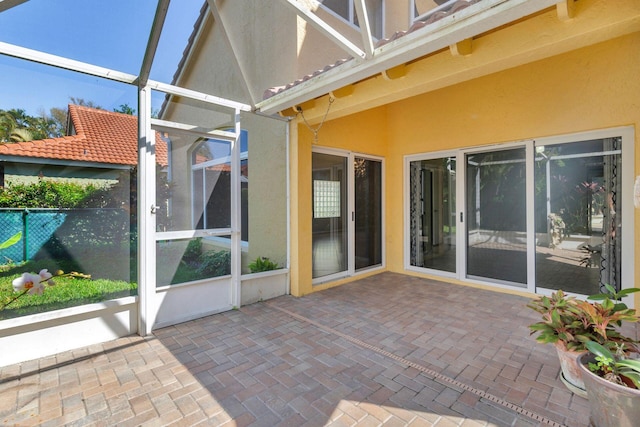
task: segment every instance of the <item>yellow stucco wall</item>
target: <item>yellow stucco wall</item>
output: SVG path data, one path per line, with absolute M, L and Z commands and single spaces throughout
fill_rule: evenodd
M 292 163 L 291 186 L 292 198 L 292 252 L 291 259 L 292 271 L 291 290 L 292 294 L 299 296 L 315 291 L 338 285 L 341 281 L 312 286 L 311 272 L 312 268 L 312 218 L 311 173 L 312 149 L 314 142 L 313 134 L 303 122 L 302 117 L 298 117 L 298 125 L 290 140 L 298 142 L 292 145 Z M 387 157 L 386 116 L 383 108 L 366 111 L 357 115 L 355 124 L 350 120 L 346 119 L 324 124 L 318 133 L 318 146 L 335 149 L 351 151 L 357 153 L 383 157 Z M 322 108 L 328 107 L 326 102 Z
M 387 119 L 389 126 L 389 145 L 388 170 L 401 170 L 404 155 L 514 141 L 622 126 L 634 125 L 637 130 L 640 120 L 640 81 L 637 77 L 640 70 L 640 56 L 632 53 L 640 51 L 640 32 L 630 35 L 463 83 L 391 104 L 387 108 Z M 404 192 L 389 190 L 387 194 L 388 231 L 387 264 L 391 271 L 402 271 L 402 215 L 389 215 L 391 206 L 402 206 Z M 388 189 L 402 188 L 402 174 L 390 173 L 387 177 Z M 640 165 L 639 134 L 635 132 L 635 175 L 639 175 Z M 638 265 L 640 247 L 636 241 L 635 260 Z M 635 227 L 639 230 L 639 216 L 636 208 Z M 638 268 L 635 269 L 636 283 L 640 282 Z
M 429 92 L 359 113 L 332 120 L 324 124 L 319 135 L 319 145 L 385 156 L 386 165 L 386 265 L 390 271 L 403 272 L 403 237 L 404 233 L 403 202 L 403 160 L 405 155 L 507 142 L 614 127 L 640 125 L 640 33 L 636 32 L 624 36 Z M 292 290 L 301 295 L 322 287 L 311 287 L 311 187 L 310 178 L 312 133 L 298 120 L 298 145 L 295 156 L 298 163 L 297 219 L 299 230 L 299 262 L 298 282 Z M 635 176 L 640 174 L 640 140 L 636 130 L 635 139 Z M 640 265 L 640 239 L 636 239 L 634 265 Z M 635 229 L 640 231 L 640 209 L 635 209 Z M 640 268 L 635 267 L 635 283 L 640 285 Z M 426 78 L 434 70 L 421 66 Z M 319 101 L 317 111 L 326 107 Z M 640 306 L 640 297 L 636 297 L 636 306 Z M 337 282 L 322 286 L 334 286 Z

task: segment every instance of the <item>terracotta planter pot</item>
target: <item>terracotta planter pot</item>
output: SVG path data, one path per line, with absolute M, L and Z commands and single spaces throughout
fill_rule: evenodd
M 622 386 L 608 381 L 592 373 L 588 368 L 588 362 L 593 362 L 595 358 L 589 353 L 580 356 L 578 365 L 581 371 L 587 392 L 590 405 L 590 416 L 591 424 L 596 427 L 632 427 L 637 426 L 640 421 L 640 390 Z
M 556 343 L 555 347 L 557 351 L 560 362 L 562 372 L 561 375 L 561 380 L 570 391 L 582 397 L 587 398 L 587 394 L 582 376 L 582 372 L 579 366 L 578 359 L 581 355 L 587 353 L 586 351 L 578 352 L 567 350 L 563 343 Z

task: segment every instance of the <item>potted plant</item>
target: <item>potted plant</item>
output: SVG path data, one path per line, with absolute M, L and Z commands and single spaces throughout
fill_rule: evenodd
M 627 289 L 617 292 L 611 285 L 606 285 L 606 293 L 594 295 L 587 298 L 595 302 L 584 301 L 567 295 L 561 290 L 553 293 L 551 297 L 541 296 L 531 301 L 527 306 L 542 315 L 542 320 L 529 326 L 531 334 L 538 333 L 536 340 L 541 343 L 549 343 L 554 345 L 558 354 L 562 371 L 561 380 L 574 393 L 586 397 L 586 393 L 581 371 L 578 365 L 578 357 L 587 351 L 586 342 L 593 341 L 610 346 L 619 344 L 627 351 L 633 351 L 635 340 L 620 333 L 618 329 L 624 322 L 638 322 L 635 310 L 628 308 L 623 302 L 618 302 L 623 297 L 640 290 L 636 288 Z
M 581 369 L 589 400 L 591 424 L 597 427 L 631 427 L 636 425 L 640 419 L 640 360 L 629 358 L 627 354 L 619 348 L 612 352 L 609 348 L 598 343 L 591 341 L 585 344 L 590 353 L 583 354 L 579 359 L 579 368 Z

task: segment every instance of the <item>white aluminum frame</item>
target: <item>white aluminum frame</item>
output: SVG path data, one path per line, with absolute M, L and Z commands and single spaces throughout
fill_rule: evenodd
M 355 212 L 354 164 L 355 158 L 362 158 L 367 160 L 378 161 L 381 165 L 381 228 L 381 243 L 382 257 L 381 264 L 358 270 L 355 270 L 355 220 L 353 218 L 345 218 L 348 225 L 347 234 L 347 269 L 336 273 L 312 279 L 312 285 L 317 285 L 348 277 L 354 277 L 368 273 L 373 271 L 382 270 L 386 267 L 386 239 L 384 238 L 386 227 L 385 208 L 386 204 L 385 193 L 386 186 L 385 173 L 385 160 L 383 157 L 345 150 L 323 147 L 314 147 L 311 152 L 331 155 L 341 157 L 347 160 L 346 182 L 347 194 L 347 216 L 353 216 Z
M 403 233 L 404 252 L 403 257 L 404 270 L 455 279 L 465 282 L 511 290 L 525 290 L 529 292 L 550 295 L 552 290 L 536 287 L 535 266 L 536 249 L 535 245 L 534 188 L 534 161 L 536 145 L 550 145 L 616 137 L 622 137 L 623 152 L 621 177 L 623 190 L 622 207 L 623 218 L 628 218 L 624 222 L 624 235 L 629 237 L 622 239 L 622 264 L 621 281 L 623 288 L 633 287 L 634 261 L 634 238 L 635 234 L 634 223 L 633 186 L 634 180 L 635 136 L 633 126 L 600 129 L 593 131 L 579 132 L 539 138 L 529 139 L 507 143 L 409 155 L 404 156 L 403 179 L 404 194 L 403 213 L 404 222 Z M 527 250 L 527 280 L 526 287 L 467 277 L 466 266 L 466 218 L 460 223 L 460 213 L 466 214 L 466 167 L 465 156 L 470 153 L 475 153 L 509 149 L 523 147 L 526 151 L 525 159 L 526 165 L 526 203 L 530 208 L 526 210 Z M 456 226 L 457 264 L 455 273 L 413 266 L 410 265 L 410 232 L 409 228 L 410 218 L 410 162 L 444 157 L 456 157 Z M 632 295 L 622 299 L 630 307 L 634 307 L 634 300 Z
M 155 305 L 157 294 L 155 272 L 156 257 L 155 250 L 155 240 L 201 237 L 221 234 L 231 235 L 232 264 L 231 268 L 232 296 L 232 305 L 240 307 L 241 242 L 240 237 L 240 174 L 232 172 L 240 170 L 240 113 L 253 111 L 250 105 L 165 83 L 148 79 L 170 0 L 159 0 L 152 28 L 139 75 L 134 75 L 7 43 L 0 41 L 0 54 L 126 84 L 138 86 L 138 129 L 139 133 L 138 154 L 138 215 L 139 223 L 138 256 L 138 297 L 130 297 L 88 306 L 73 307 L 58 312 L 23 317 L 18 321 L 2 322 L 0 329 L 10 329 L 29 321 L 32 327 L 41 322 L 51 322 L 52 318 L 71 318 L 91 311 L 100 312 L 116 304 L 130 305 L 137 300 L 137 332 L 144 336 L 150 334 L 156 323 L 157 311 Z M 232 141 L 231 163 L 232 173 L 231 228 L 222 230 L 193 230 L 163 233 L 155 233 L 155 133 L 154 128 L 160 130 L 175 130 Z M 151 95 L 153 90 L 231 109 L 235 118 L 234 132 L 219 131 L 200 132 L 193 126 L 151 119 Z M 0 5 L 0 11 L 21 4 L 23 0 L 5 0 Z M 288 245 L 287 250 L 287 263 L 291 262 Z M 58 351 L 65 350 L 63 345 Z
M 427 273 L 450 278 L 457 278 L 459 269 L 459 240 L 458 236 L 460 232 L 459 209 L 458 205 L 455 206 L 456 230 L 456 272 L 450 272 L 411 265 L 410 255 L 411 251 L 411 231 L 409 225 L 411 222 L 411 196 L 410 191 L 411 187 L 410 182 L 411 177 L 410 170 L 411 163 L 415 161 L 428 160 L 451 157 L 456 158 L 456 200 L 457 202 L 459 192 L 458 183 L 461 179 L 458 172 L 459 162 L 459 154 L 458 150 L 448 150 L 431 153 L 408 155 L 404 156 L 403 179 L 404 196 L 403 201 L 403 212 L 404 224 L 403 228 L 404 266 L 404 270 L 422 273 Z

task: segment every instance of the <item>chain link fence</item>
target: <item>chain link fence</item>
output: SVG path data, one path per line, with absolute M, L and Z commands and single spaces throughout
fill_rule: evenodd
M 18 233 L 22 233 L 20 240 L 14 245 L 0 250 L 0 264 L 15 264 L 31 260 L 46 259 L 71 259 L 78 265 L 90 269 L 95 262 L 97 253 L 106 258 L 115 271 L 101 273 L 110 276 L 121 276 L 128 281 L 131 252 L 135 246 L 135 231 L 128 211 L 123 209 L 87 209 L 0 209 L 0 242 L 5 242 Z

